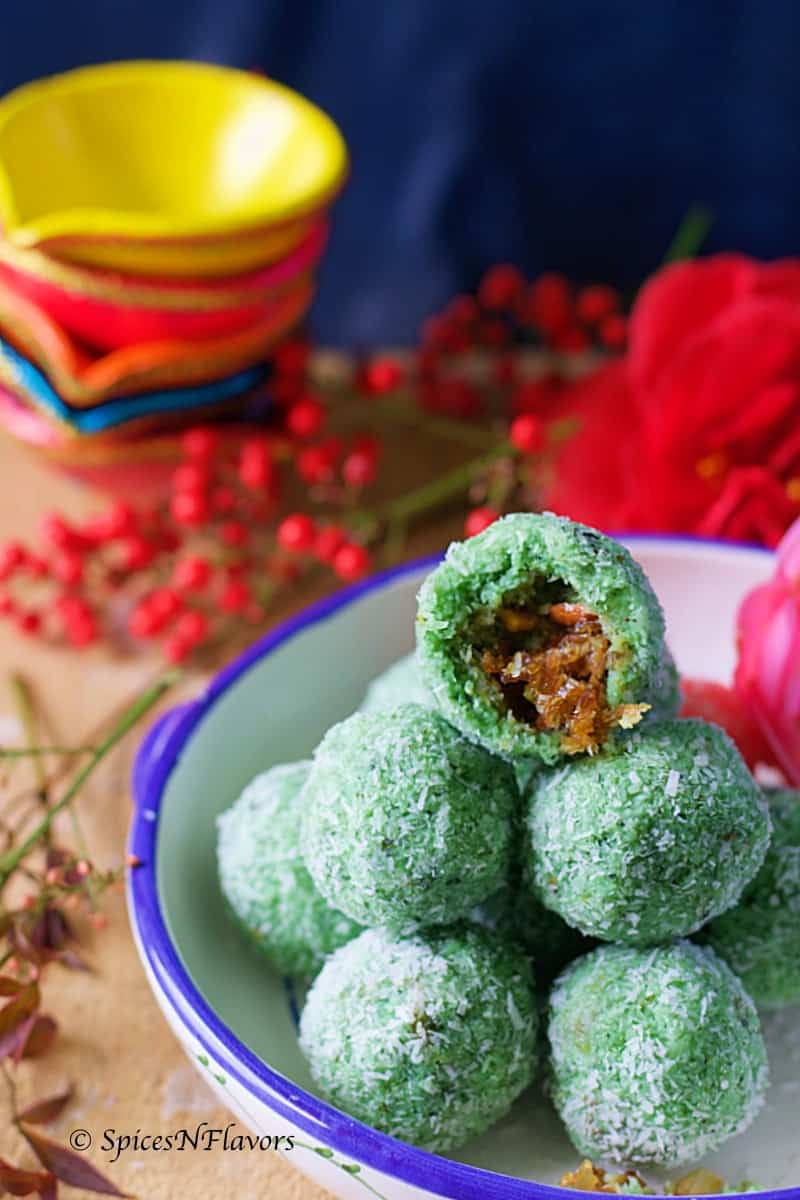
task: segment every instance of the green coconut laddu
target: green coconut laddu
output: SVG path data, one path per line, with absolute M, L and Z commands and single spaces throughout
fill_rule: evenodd
M 657 947 L 602 946 L 574 961 L 558 979 L 551 994 L 548 1030 L 551 1096 L 575 1147 L 587 1158 L 617 1163 L 668 1166 L 697 1161 L 749 1126 L 763 1104 L 768 1078 L 767 1055 L 754 1003 L 728 965 L 712 951 L 684 940 Z
M 513 823 L 521 801 L 512 768 L 459 734 L 439 713 L 410 702 L 387 711 L 355 713 L 329 730 L 316 750 L 302 796 L 301 845 L 309 873 L 330 905 L 365 926 L 382 925 L 404 930 L 458 920 L 496 891 L 508 875 L 512 851 Z
M 234 920 L 249 941 L 283 974 L 312 979 L 330 954 L 358 934 L 362 926 L 329 905 L 318 892 L 304 864 L 300 848 L 301 792 L 311 766 L 308 761 L 277 765 L 257 776 L 244 790 L 235 803 L 217 818 L 217 862 L 221 889 Z
M 466 736 L 511 761 L 529 758 L 548 764 L 601 749 L 619 731 L 637 726 L 654 709 L 660 717 L 675 715 L 679 700 L 676 674 L 664 642 L 664 620 L 660 605 L 641 567 L 621 544 L 593 529 L 552 514 L 518 513 L 502 518 L 476 537 L 451 545 L 443 562 L 426 578 L 419 593 L 417 627 L 418 659 L 422 679 L 441 712 Z
M 796 789 L 774 788 L 765 790 L 773 825 L 772 841 L 761 869 L 744 891 L 737 905 L 716 918 L 701 935 L 723 957 L 742 980 L 750 995 L 759 1006 L 772 1009 L 800 1003 L 800 791 Z
M 482 1132 L 507 1112 L 514 1100 L 532 1081 L 536 1067 L 538 1020 L 531 967 L 522 950 L 488 931 L 462 923 L 402 937 L 384 928 L 369 929 L 329 959 L 311 989 L 301 1018 L 300 1043 L 318 1087 L 337 1107 L 387 1133 L 432 1151 L 446 1152 Z
M 759 790 L 733 742 L 719 727 L 697 719 L 673 719 L 648 725 L 591 759 L 587 757 L 538 774 L 526 798 L 526 836 L 524 875 L 531 893 L 584 935 L 643 947 L 691 934 L 735 904 L 763 864 L 770 840 L 770 816 Z

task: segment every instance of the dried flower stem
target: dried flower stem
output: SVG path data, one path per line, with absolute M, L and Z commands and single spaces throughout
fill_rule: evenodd
M 11 689 L 19 715 L 26 737 L 28 752 L 39 743 L 38 724 L 35 714 L 31 690 L 26 680 L 22 676 L 14 674 L 11 679 Z M 42 762 L 38 757 L 33 755 L 33 766 L 36 779 L 38 797 L 44 805 L 48 803 L 48 782 Z
M 4 887 L 14 870 L 39 842 L 47 836 L 56 816 L 69 805 L 98 765 L 141 718 L 154 707 L 180 674 L 172 671 L 151 687 L 128 708 L 111 731 L 92 754 L 88 762 L 79 772 L 61 799 L 49 809 L 41 821 L 25 840 L 0 858 L 0 891 Z

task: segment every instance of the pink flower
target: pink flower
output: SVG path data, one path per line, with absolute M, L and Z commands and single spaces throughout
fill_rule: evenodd
M 790 528 L 778 547 L 776 569 L 772 579 L 749 593 L 741 605 L 738 617 L 739 654 L 734 686 L 744 704 L 748 707 L 772 750 L 778 763 L 792 784 L 800 787 L 800 519 Z

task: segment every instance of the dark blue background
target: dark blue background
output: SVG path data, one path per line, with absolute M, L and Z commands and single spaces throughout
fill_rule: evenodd
M 4 0 L 0 36 L 0 86 L 4 90 L 30 78 L 87 62 L 126 57 L 190 57 L 261 68 L 319 102 L 341 125 L 352 149 L 353 177 L 336 210 L 335 232 L 314 314 L 315 330 L 325 341 L 343 344 L 396 343 L 413 338 L 423 317 L 452 294 L 473 285 L 482 268 L 496 260 L 514 261 L 531 273 L 555 267 L 577 277 L 633 285 L 658 263 L 687 207 L 701 201 L 716 214 L 707 249 L 734 248 L 767 257 L 800 250 L 799 6 L 791 0 L 393 0 L 15 0 Z

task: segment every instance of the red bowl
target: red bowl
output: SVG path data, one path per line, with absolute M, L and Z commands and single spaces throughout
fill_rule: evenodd
M 245 302 L 240 300 L 228 306 L 151 307 L 121 303 L 116 299 L 70 291 L 60 283 L 21 271 L 4 262 L 0 262 L 0 281 L 45 311 L 55 322 L 91 347 L 102 350 L 113 350 L 146 342 L 171 341 L 202 341 L 238 333 L 270 318 L 278 307 L 282 307 L 289 296 L 308 285 L 308 276 L 302 275 L 280 287 Z

